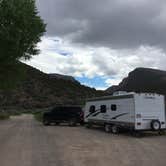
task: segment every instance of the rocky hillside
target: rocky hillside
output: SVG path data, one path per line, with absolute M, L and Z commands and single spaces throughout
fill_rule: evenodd
M 124 78 L 121 83 L 117 86 L 113 86 L 107 89 L 106 92 L 111 94 L 115 91 L 127 91 L 144 92 L 152 92 L 166 95 L 166 71 L 156 70 L 157 69 L 141 68 L 136 68 L 135 70 L 129 73 L 128 77 Z
M 104 92 L 100 91 L 96 91 L 95 89 L 87 87 L 82 85 L 72 77 L 55 74 L 46 74 L 36 69 L 24 64 L 20 64 L 24 69 L 25 73 L 25 77 L 17 86 L 14 90 L 2 91 L 1 89 L 0 94 L 0 107 L 11 107 L 32 108 L 40 108 L 47 107 L 59 104 L 71 105 L 72 104 L 74 105 L 83 104 L 86 98 L 103 95 Z
M 80 84 L 79 83 L 74 77 L 65 75 L 57 74 L 49 74 L 50 79 L 51 78 L 60 79 L 68 81 L 72 81 L 72 82 L 76 83 Z

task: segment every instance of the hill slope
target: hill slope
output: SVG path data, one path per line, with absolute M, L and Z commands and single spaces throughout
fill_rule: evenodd
M 58 104 L 64 104 L 68 105 L 72 104 L 76 105 L 79 104 L 83 104 L 86 98 L 103 95 L 103 92 L 99 91 L 96 91 L 95 89 L 87 87 L 82 85 L 72 77 L 54 74 L 52 75 L 46 74 L 36 69 L 24 64 L 21 64 L 25 71 L 25 77 L 23 81 L 13 90 L 7 91 L 0 91 L 0 106 L 3 107 L 8 107 L 39 108 L 52 106 Z
M 135 70 L 129 73 L 128 77 L 124 78 L 121 83 L 117 86 L 113 86 L 107 89 L 106 92 L 108 93 L 112 93 L 115 91 L 127 91 L 144 92 L 152 92 L 166 95 L 166 71 L 159 70 L 146 68 L 136 68 Z

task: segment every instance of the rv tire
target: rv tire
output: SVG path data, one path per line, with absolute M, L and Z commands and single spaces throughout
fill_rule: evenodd
M 151 127 L 153 131 L 160 131 L 161 127 L 160 121 L 158 120 L 152 120 L 151 123 Z
M 116 125 L 112 125 L 111 128 L 111 132 L 114 134 L 118 134 L 119 132 L 119 127 Z
M 44 120 L 43 123 L 44 127 L 45 126 L 51 125 L 50 124 L 48 121 Z
M 110 133 L 111 131 L 111 125 L 109 124 L 105 124 L 104 126 L 105 132 Z

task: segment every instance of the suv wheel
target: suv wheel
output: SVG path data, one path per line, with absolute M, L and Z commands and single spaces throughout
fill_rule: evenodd
M 45 120 L 44 119 L 43 123 L 46 127 L 47 126 L 51 124 L 47 121 Z
M 76 124 L 76 119 L 70 119 L 68 124 L 70 125 L 68 126 L 76 126 L 77 122 Z
M 55 125 L 60 125 L 60 122 L 55 122 Z

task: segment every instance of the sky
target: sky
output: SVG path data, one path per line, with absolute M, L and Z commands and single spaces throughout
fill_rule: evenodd
M 41 50 L 39 55 L 26 62 L 28 64 L 33 66 L 46 73 L 56 73 L 70 75 L 74 77 L 83 84 L 98 89 L 105 89 L 113 85 L 118 85 L 121 80 L 128 75 L 128 73 L 138 67 L 146 67 L 164 70 L 166 70 L 166 0 L 36 0 L 36 2 L 39 14 L 47 25 L 47 31 L 38 45 L 39 49 Z

